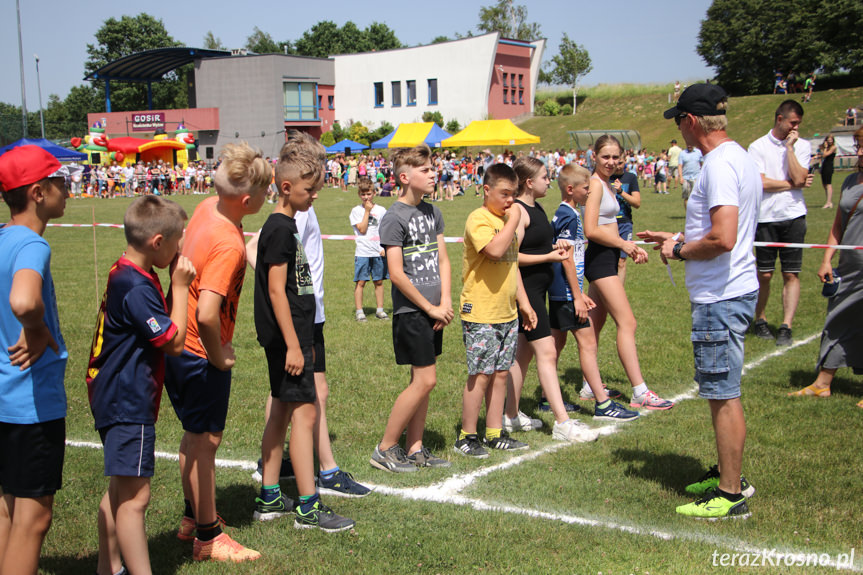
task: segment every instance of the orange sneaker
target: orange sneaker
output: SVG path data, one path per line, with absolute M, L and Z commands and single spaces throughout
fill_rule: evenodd
M 183 517 L 177 533 L 177 538 L 182 541 L 189 542 L 194 541 L 196 534 L 196 523 L 194 519 L 184 516 Z M 227 526 L 223 518 L 217 514 L 217 518 L 223 531 L 227 528 Z
M 205 542 L 195 538 L 194 542 L 193 557 L 194 561 L 202 561 L 206 560 L 219 561 L 231 561 L 236 563 L 255 560 L 261 557 L 260 553 L 256 551 L 245 547 L 232 539 L 228 534 L 223 532 L 215 538 Z

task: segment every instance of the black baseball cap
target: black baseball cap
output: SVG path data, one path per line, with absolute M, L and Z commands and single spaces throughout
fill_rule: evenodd
M 691 114 L 698 117 L 702 116 L 725 115 L 725 109 L 717 109 L 717 105 L 728 97 L 723 87 L 713 84 L 693 84 L 685 89 L 681 94 L 675 106 L 665 111 L 663 115 L 665 119 L 672 119 L 684 113 Z

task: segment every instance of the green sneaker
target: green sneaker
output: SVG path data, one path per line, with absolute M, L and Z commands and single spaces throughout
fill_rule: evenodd
M 676 512 L 680 514 L 698 519 L 703 519 L 714 521 L 721 519 L 745 519 L 751 516 L 745 497 L 736 502 L 731 501 L 719 494 L 718 490 L 711 490 L 705 494 L 702 498 L 691 503 L 676 507 Z
M 685 487 L 686 493 L 696 496 L 701 496 L 714 489 L 718 488 L 719 482 L 719 473 L 718 466 L 715 465 L 710 468 L 700 480 Z M 742 474 L 741 476 L 741 493 L 748 499 L 755 495 L 755 488 L 746 479 Z
M 294 527 L 298 529 L 318 528 L 326 532 L 338 532 L 352 529 L 355 525 L 355 521 L 351 519 L 335 514 L 331 509 L 318 500 L 313 507 L 308 513 L 302 513 L 300 504 L 295 507 L 296 517 Z
M 287 497 L 281 492 L 279 497 L 268 503 L 257 496 L 255 500 L 256 506 L 253 517 L 257 521 L 268 521 L 276 519 L 291 513 L 293 505 L 293 501 Z

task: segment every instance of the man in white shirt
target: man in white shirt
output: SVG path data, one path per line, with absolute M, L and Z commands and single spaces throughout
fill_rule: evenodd
M 680 186 L 682 186 L 682 175 L 679 169 L 679 157 L 682 150 L 678 145 L 676 139 L 672 139 L 670 143 L 671 145 L 668 151 L 668 165 L 669 171 L 668 178 L 672 183 L 676 183 Z
M 798 130 L 804 114 L 803 108 L 796 100 L 784 100 L 776 110 L 774 128 L 749 146 L 749 154 L 758 167 L 762 179 L 763 193 L 755 241 L 775 243 L 803 243 L 805 239 L 807 210 L 802 189 L 811 185 L 812 177 L 808 172 L 811 150 L 810 142 L 799 138 Z M 776 337 L 776 346 L 790 345 L 792 341 L 792 323 L 800 297 L 799 273 L 802 266 L 802 248 L 755 247 L 760 290 L 753 329 L 758 338 L 770 339 L 774 337 L 768 326 L 765 312 L 770 292 L 770 282 L 774 274 L 777 252 L 781 263 L 783 283 L 783 320 Z
M 746 424 L 740 399 L 745 333 L 754 314 L 758 290 L 755 261 L 752 251 L 762 188 L 758 169 L 745 150 L 727 136 L 726 93 L 720 86 L 697 83 L 684 90 L 675 106 L 664 113 L 666 119 L 674 118 L 686 143 L 702 151 L 705 160 L 687 205 L 685 239 L 678 234 L 645 231 L 637 234 L 643 240 L 660 244 L 662 260 L 686 260 L 686 286 L 690 295 L 692 318 L 691 338 L 695 360 L 695 379 L 699 386 L 699 395 L 709 401 L 719 461 L 700 481 L 687 486 L 686 491 L 701 498 L 676 508 L 679 514 L 699 518 L 747 518 L 750 514 L 746 499 L 754 494 L 754 488 L 741 476 L 742 458 L 746 433 Z

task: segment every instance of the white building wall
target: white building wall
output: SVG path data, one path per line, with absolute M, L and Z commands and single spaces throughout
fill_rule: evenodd
M 419 122 L 425 111 L 440 111 L 446 123 L 455 118 L 463 126 L 472 121 L 484 119 L 488 112 L 488 99 L 492 70 L 498 39 L 497 32 L 481 36 L 424 46 L 377 52 L 332 56 L 335 62 L 335 98 L 336 118 L 342 125 L 358 121 L 373 129 L 386 120 L 396 127 L 399 123 Z M 430 105 L 428 95 L 428 79 L 438 79 L 438 103 Z M 401 81 L 402 105 L 394 108 L 392 98 L 392 81 Z M 410 79 L 416 81 L 416 106 L 407 106 L 407 83 Z M 383 82 L 383 106 L 375 108 L 375 82 Z

